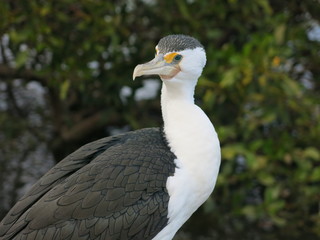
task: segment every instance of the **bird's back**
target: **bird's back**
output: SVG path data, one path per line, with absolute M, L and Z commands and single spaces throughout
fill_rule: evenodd
M 167 178 L 173 175 L 175 170 L 174 160 L 175 156 L 168 147 L 162 132 L 159 128 L 150 128 L 131 132 L 113 137 L 104 138 L 94 142 L 87 144 L 65 158 L 40 179 L 10 211 L 0 224 L 0 239 L 91 239 L 126 240 L 151 239 L 167 225 L 167 216 L 169 197 L 166 187 Z

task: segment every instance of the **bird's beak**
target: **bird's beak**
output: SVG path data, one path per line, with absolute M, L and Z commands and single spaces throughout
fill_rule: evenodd
M 133 74 L 133 80 L 137 77 L 145 75 L 158 75 L 163 79 L 169 79 L 175 76 L 180 70 L 180 68 L 178 64 L 167 63 L 164 58 L 163 54 L 157 54 L 153 60 L 144 64 L 140 64 L 135 67 Z

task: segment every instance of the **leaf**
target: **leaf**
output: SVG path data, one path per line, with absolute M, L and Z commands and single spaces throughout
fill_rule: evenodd
M 287 220 L 283 218 L 276 216 L 272 216 L 272 219 L 275 224 L 279 227 L 279 226 L 282 227 L 280 226 L 285 226 L 285 225 L 287 222 Z M 282 205 L 284 205 L 283 203 Z
M 285 37 L 286 25 L 284 24 L 280 24 L 280 25 L 276 27 L 275 32 L 274 31 L 276 41 L 279 45 L 282 44 L 283 44 Z
M 297 81 L 294 80 L 288 77 L 284 77 L 282 82 L 282 86 L 288 96 L 301 96 L 301 88 L 297 82 Z
M 311 181 L 320 181 L 320 166 L 316 167 L 312 170 L 312 172 L 310 178 Z
M 203 98 L 204 98 L 204 103 L 205 101 L 206 106 L 212 107 L 214 104 L 216 97 L 215 98 L 215 93 L 211 90 L 210 89 L 206 91 Z
M 65 80 L 60 87 L 60 99 L 65 100 L 70 86 L 70 82 L 69 80 Z
M 264 156 L 257 156 L 252 163 L 252 169 L 256 171 L 261 169 L 265 169 L 263 168 L 267 167 L 268 159 Z
M 265 87 L 267 82 L 267 79 L 265 75 L 261 75 L 260 77 L 259 75 L 258 81 L 261 86 L 261 87 Z
M 236 136 L 236 130 L 232 127 L 234 126 L 218 126 L 217 129 L 217 131 L 220 141 L 222 141 L 222 142 L 228 139 L 233 138 Z
M 276 118 L 277 117 L 275 113 L 273 112 L 267 112 L 262 118 L 262 123 L 265 124 L 269 124 L 273 122 Z
M 274 178 L 271 174 L 264 172 L 260 172 L 258 175 L 258 179 L 262 184 L 266 186 L 270 186 L 274 184 L 275 183 L 275 179 Z
M 222 79 L 220 83 L 220 86 L 223 88 L 229 87 L 233 85 L 234 85 L 234 84 L 236 80 L 236 76 L 238 75 L 238 71 L 235 69 L 233 68 L 225 72 Z
M 255 206 L 246 206 L 244 207 L 243 207 L 241 211 L 242 213 L 243 214 L 247 216 L 248 218 L 252 220 L 257 218 L 257 211 Z
M 284 207 L 285 203 L 283 200 L 275 200 L 277 201 L 273 201 L 273 202 L 268 204 L 267 206 L 268 212 L 270 215 L 275 217 L 282 208 Z
M 272 14 L 273 11 L 271 6 L 270 5 L 268 0 L 258 0 L 257 3 L 258 4 L 260 5 L 267 14 Z
M 16 67 L 19 68 L 25 65 L 28 59 L 29 51 L 27 50 L 23 50 L 25 51 L 20 51 L 17 56 L 15 60 Z
M 185 19 L 190 19 L 190 14 L 188 9 L 190 8 L 187 7 L 187 3 L 188 2 L 179 0 L 176 2 L 178 5 L 179 9 L 181 13 Z
M 278 199 L 280 191 L 280 187 L 278 186 L 270 186 L 266 188 L 265 193 L 265 202 L 268 203 L 274 202 L 274 201 Z
M 320 154 L 319 150 L 313 147 L 309 147 L 305 149 L 303 153 L 305 158 L 310 158 L 316 160 L 320 160 Z
M 244 148 L 243 147 L 241 144 L 232 144 L 234 145 L 229 145 L 222 148 L 222 156 L 223 158 L 228 160 L 232 160 L 238 155 L 243 153 L 244 152 Z

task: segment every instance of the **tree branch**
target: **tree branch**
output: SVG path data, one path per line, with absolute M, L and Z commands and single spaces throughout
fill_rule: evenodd
M 86 135 L 91 131 L 96 128 L 100 128 L 103 123 L 102 118 L 102 112 L 99 112 L 95 114 L 85 119 L 84 119 L 75 125 L 71 128 L 62 127 L 60 134 L 63 140 L 66 141 L 73 141 L 81 138 L 81 137 Z
M 15 69 L 6 65 L 2 64 L 0 64 L 0 78 L 5 80 L 18 79 L 16 78 L 24 79 L 28 81 L 36 81 L 40 83 L 44 86 L 48 85 L 47 84 L 47 79 L 44 78 L 35 74 L 32 70 L 22 69 Z
M 59 160 L 67 154 L 74 150 L 71 145 L 71 151 L 70 148 L 70 143 L 78 142 L 83 140 L 93 132 L 102 128 L 109 125 L 116 125 L 121 123 L 121 119 L 119 115 L 115 112 L 111 113 L 108 113 L 108 117 L 106 117 L 106 111 L 100 111 L 80 121 L 76 124 L 71 127 L 64 126 L 59 129 L 58 136 L 54 138 L 51 144 L 54 154 L 56 159 Z M 60 150 L 64 149 L 68 149 L 66 147 L 67 145 L 70 151 L 65 152 Z

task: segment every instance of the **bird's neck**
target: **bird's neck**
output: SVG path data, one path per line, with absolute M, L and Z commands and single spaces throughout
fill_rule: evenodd
M 194 93 L 196 82 L 191 82 L 188 84 L 184 84 L 180 82 L 170 82 L 170 80 L 167 80 L 167 81 L 163 83 L 162 90 L 161 100 L 162 102 L 167 100 L 174 101 L 182 101 L 186 102 L 186 101 L 192 104 L 194 104 Z
M 165 129 L 171 125 L 172 124 L 173 116 L 171 113 L 175 109 L 179 108 L 179 106 L 194 106 L 194 93 L 196 82 L 196 80 L 194 83 L 190 82 L 190 84 L 184 84 L 180 82 L 170 81 L 172 80 L 168 80 L 164 82 L 163 83 L 161 93 L 161 106 Z M 183 109 L 177 109 L 180 110 L 183 112 Z
M 170 147 L 184 167 L 195 174 L 201 180 L 201 176 L 205 175 L 209 178 L 203 181 L 210 181 L 214 183 L 220 163 L 220 150 L 218 138 L 214 128 L 211 122 L 204 112 L 196 105 L 194 103 L 194 92 L 196 81 L 189 81 L 189 85 L 181 83 L 180 86 L 173 84 L 180 84 L 176 82 L 168 80 L 163 83 L 161 95 L 161 105 L 164 123 L 164 131 Z

